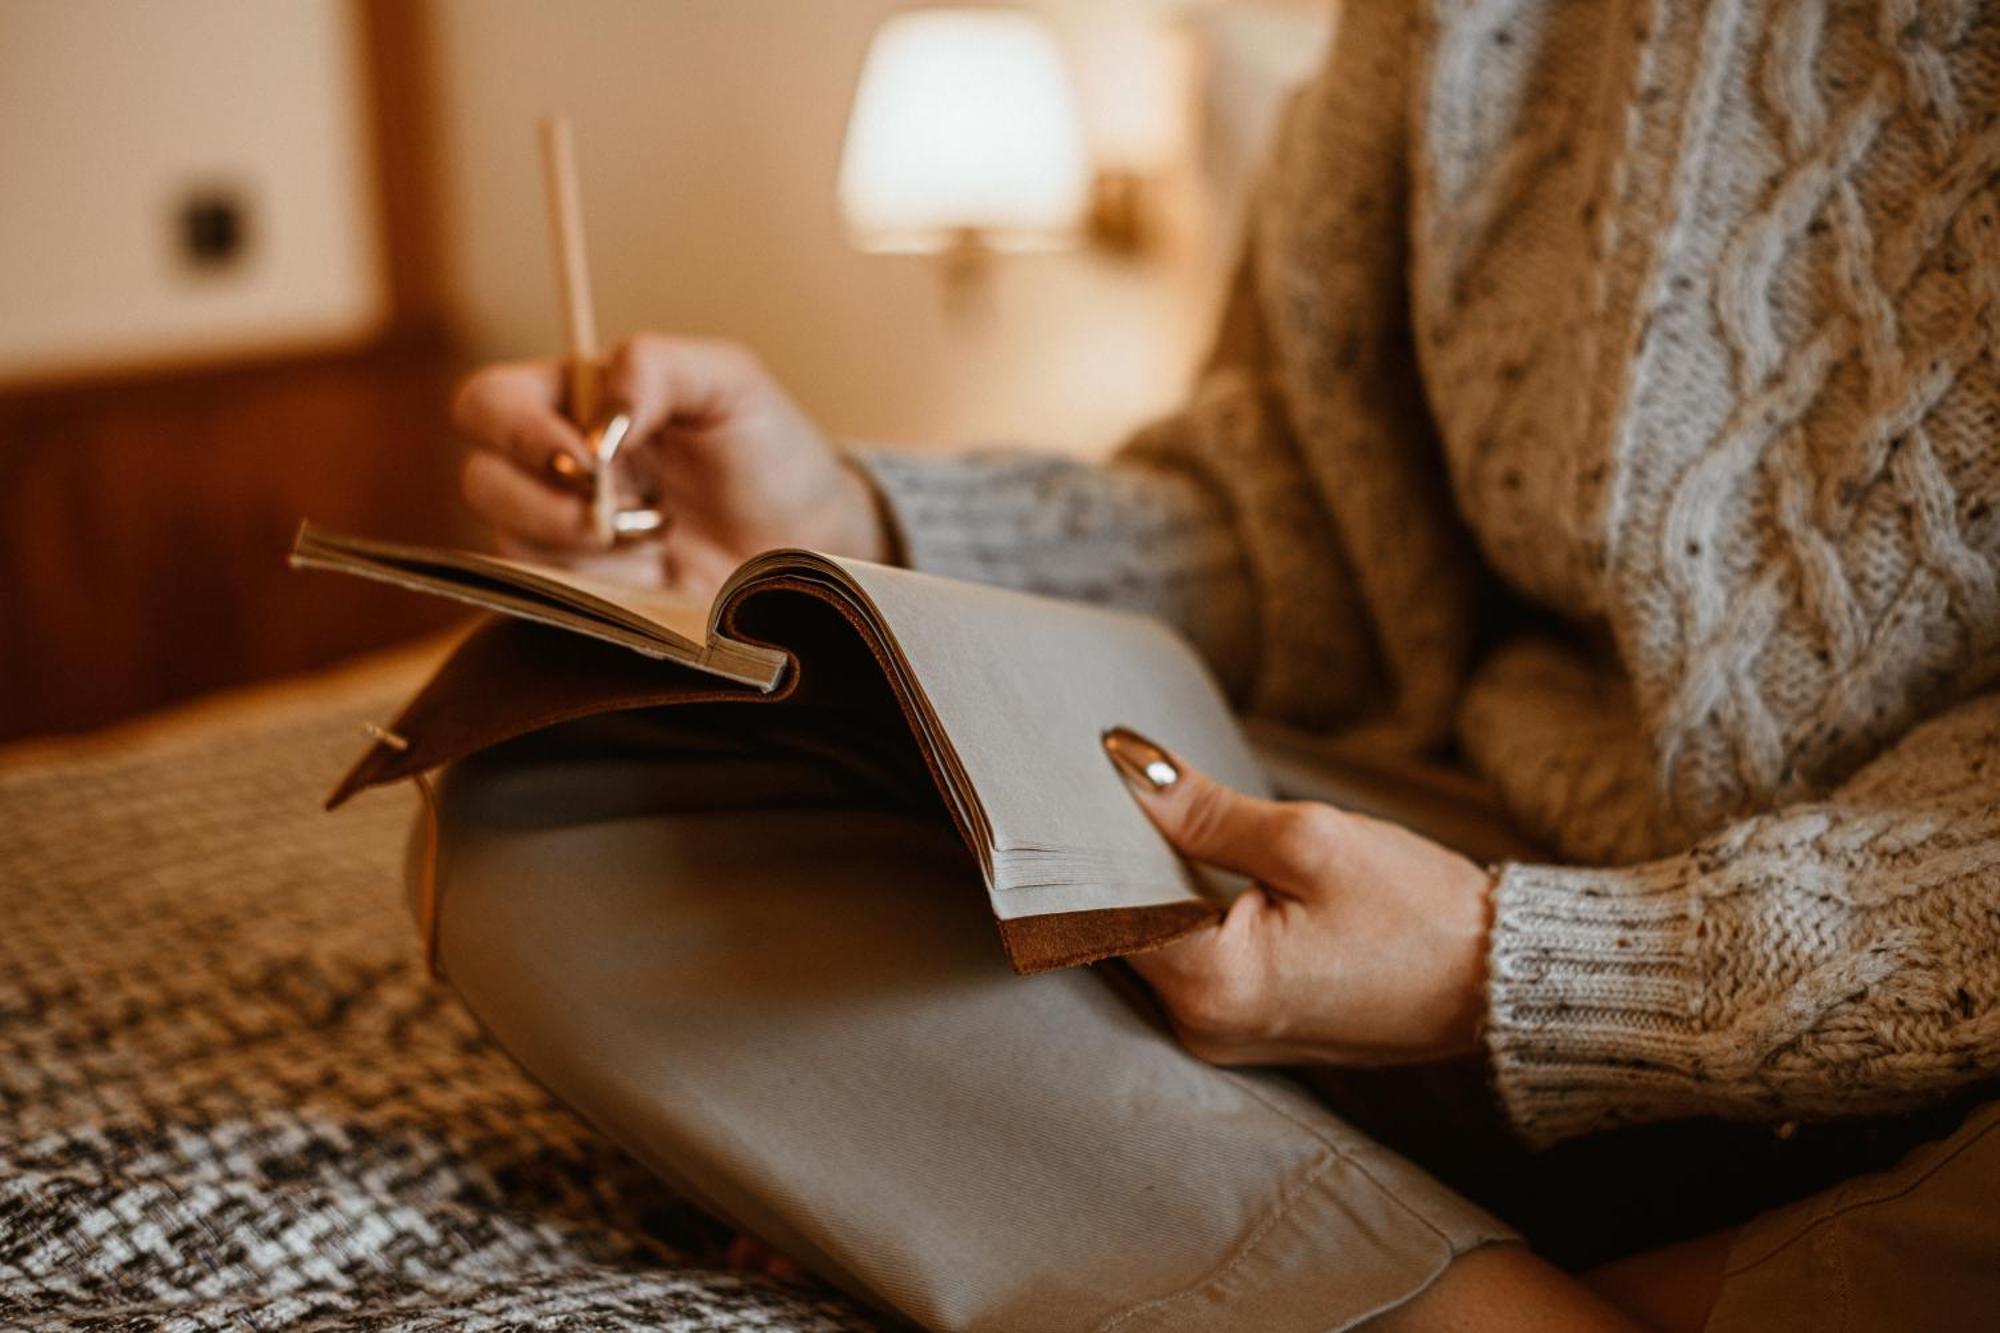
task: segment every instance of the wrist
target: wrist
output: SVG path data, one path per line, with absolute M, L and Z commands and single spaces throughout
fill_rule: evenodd
M 893 526 L 889 519 L 886 501 L 863 467 L 849 455 L 841 453 L 836 456 L 835 542 L 827 548 L 835 553 L 883 564 L 901 564 L 901 555 L 893 538 Z
M 1457 933 L 1458 966 L 1457 1005 L 1450 1026 L 1452 1045 L 1466 1052 L 1478 1050 L 1483 1044 L 1489 1009 L 1488 985 L 1495 891 L 1499 879 L 1496 869 L 1465 862 L 1462 868 L 1462 927 Z

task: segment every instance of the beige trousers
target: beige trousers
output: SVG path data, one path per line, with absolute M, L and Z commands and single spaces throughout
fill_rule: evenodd
M 1016 978 L 1005 968 L 970 860 L 942 824 L 876 798 L 850 803 L 823 763 L 738 754 L 712 737 L 680 759 L 595 736 L 574 745 L 521 744 L 452 771 L 440 791 L 441 960 L 450 983 L 525 1069 L 662 1177 L 835 1284 L 932 1329 L 1344 1329 L 1411 1298 L 1467 1249 L 1516 1234 L 1435 1174 L 1489 1203 L 1559 1257 L 1582 1262 L 1741 1216 L 1778 1196 L 1797 1197 L 1827 1177 L 1786 1157 L 1770 1172 L 1771 1137 L 1681 1140 L 1673 1131 L 1536 1158 L 1514 1146 L 1470 1079 L 1447 1071 L 1321 1078 L 1315 1095 L 1282 1076 L 1219 1070 L 1188 1057 L 1105 969 Z M 1809 1202 L 1802 1217 L 1759 1220 L 1769 1253 L 1740 1254 L 1716 1327 L 1755 1328 L 1771 1302 L 1790 1309 L 1800 1256 L 1824 1251 L 1785 1242 L 1829 1223 Z M 1442 799 L 1401 775 L 1355 775 L 1311 793 L 1402 819 L 1468 846 L 1489 837 L 1459 789 Z M 1760 1171 L 1768 1178 L 1751 1203 L 1717 1201 Z M 1433 1169 L 1420 1169 L 1382 1143 L 1401 1143 Z
M 975 873 L 953 834 L 935 822 L 881 809 L 767 808 L 785 792 L 824 802 L 824 775 L 708 754 L 692 765 L 663 759 L 499 761 L 454 769 L 440 790 L 441 961 L 451 985 L 524 1068 L 661 1176 L 835 1284 L 932 1329 L 1338 1330 L 1411 1297 L 1463 1251 L 1511 1232 L 1278 1076 L 1225 1072 L 1191 1059 L 1132 1001 L 1088 969 L 1017 978 L 1005 966 Z

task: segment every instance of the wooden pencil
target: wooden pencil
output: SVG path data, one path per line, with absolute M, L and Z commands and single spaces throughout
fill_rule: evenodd
M 561 300 L 566 346 L 565 385 L 567 414 L 578 427 L 588 431 L 594 424 L 600 402 L 599 351 L 595 310 L 589 278 L 571 122 L 566 116 L 554 115 L 541 122 L 541 142 L 551 238 Z

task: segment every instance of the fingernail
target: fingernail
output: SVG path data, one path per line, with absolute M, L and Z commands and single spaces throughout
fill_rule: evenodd
M 589 466 L 568 453 L 557 452 L 550 455 L 547 462 L 547 468 L 557 482 L 566 489 L 579 494 L 589 494 L 594 488 L 594 474 Z
M 565 452 L 557 452 L 550 455 L 547 466 L 559 476 L 570 479 L 581 478 L 589 475 L 589 469 L 575 457 Z
M 1178 781 L 1180 774 L 1170 755 L 1162 748 L 1144 736 L 1126 727 L 1112 727 L 1101 734 L 1101 742 L 1107 754 L 1129 783 L 1152 792 L 1164 791 Z

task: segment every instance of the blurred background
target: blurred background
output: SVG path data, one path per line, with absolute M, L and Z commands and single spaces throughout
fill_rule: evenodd
M 0 739 L 85 729 L 197 693 L 326 664 L 448 624 L 447 604 L 288 572 L 282 559 L 300 517 L 364 534 L 433 542 L 478 542 L 455 501 L 457 453 L 444 420 L 453 379 L 486 358 L 557 355 L 561 329 L 535 132 L 542 116 L 562 110 L 574 121 L 591 274 L 605 342 L 650 327 L 749 343 L 835 437 L 930 450 L 1002 442 L 1097 454 L 1179 398 L 1206 343 L 1256 159 L 1286 92 L 1309 75 L 1330 33 L 1326 0 L 1047 0 L 996 7 L 1032 39 L 1006 49 L 915 4 L 859 0 L 0 0 Z

